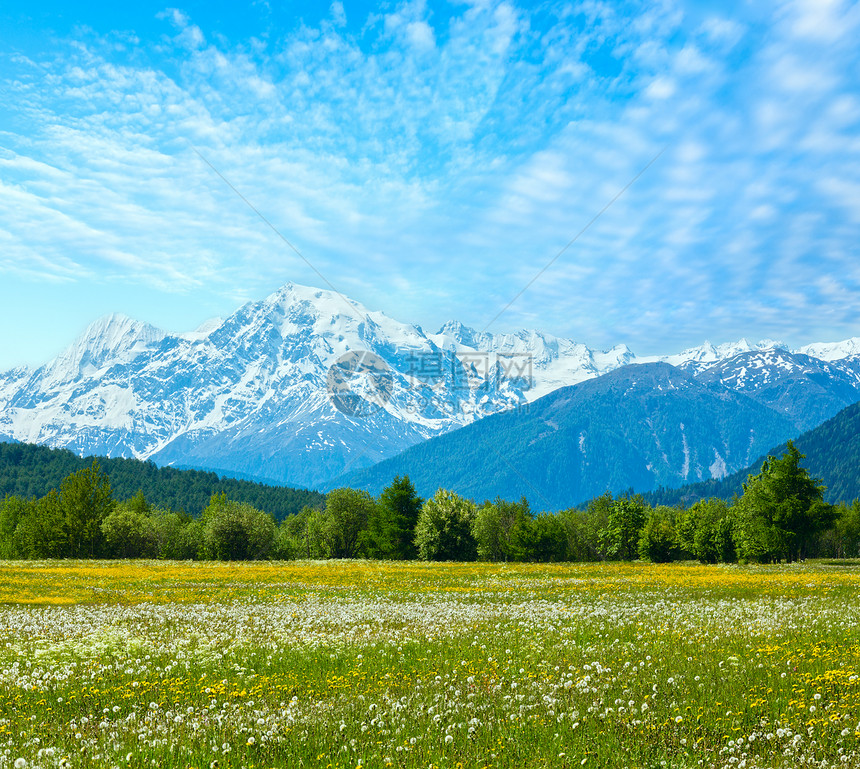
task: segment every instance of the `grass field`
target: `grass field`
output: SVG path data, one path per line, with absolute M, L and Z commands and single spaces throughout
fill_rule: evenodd
M 860 766 L 860 566 L 827 563 L 771 567 L 624 564 L 522 565 L 329 562 L 238 564 L 139 562 L 0 562 L 0 766 L 187 767 L 647 767 Z

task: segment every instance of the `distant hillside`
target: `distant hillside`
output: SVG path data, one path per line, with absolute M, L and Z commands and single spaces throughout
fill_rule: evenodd
M 813 476 L 820 478 L 827 488 L 825 499 L 829 502 L 852 501 L 860 497 L 860 403 L 855 403 L 817 427 L 803 434 L 793 442 L 806 457 L 801 463 Z M 702 498 L 717 497 L 728 500 L 735 494 L 742 494 L 742 485 L 750 475 L 758 472 L 765 457 L 763 455 L 748 467 L 722 479 L 690 484 L 676 489 L 662 488 L 643 495 L 650 504 L 689 505 Z M 783 443 L 765 454 L 779 456 L 785 452 L 787 444 Z
M 114 496 L 120 500 L 132 498 L 140 489 L 151 504 L 197 515 L 204 509 L 213 493 L 225 492 L 230 499 L 248 503 L 280 520 L 301 510 L 304 505 L 321 506 L 326 498 L 317 492 L 262 484 L 229 478 L 222 478 L 212 472 L 159 468 L 155 464 L 134 459 L 97 457 L 98 461 L 109 477 Z M 67 450 L 20 443 L 0 443 L 0 498 L 12 494 L 28 498 L 45 496 L 51 489 L 58 489 L 64 477 L 92 464 L 93 457 L 82 458 Z
M 536 509 L 555 510 L 571 506 L 608 490 L 614 493 L 631 488 L 642 492 L 661 486 L 679 486 L 686 481 L 717 476 L 743 468 L 768 448 L 798 433 L 791 419 L 716 382 L 700 383 L 684 371 L 664 363 L 629 365 L 595 379 L 557 390 L 524 408 L 487 417 L 473 424 L 411 448 L 396 457 L 338 479 L 329 486 L 351 486 L 377 493 L 397 475 L 407 474 L 424 497 L 441 486 L 476 499 L 526 496 Z

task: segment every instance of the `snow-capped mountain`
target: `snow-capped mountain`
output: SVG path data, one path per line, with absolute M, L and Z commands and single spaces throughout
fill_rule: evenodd
M 533 401 L 560 387 L 580 382 L 598 376 L 635 360 L 635 356 L 626 345 L 619 345 L 607 351 L 595 351 L 580 343 L 535 331 L 523 330 L 515 333 L 497 334 L 475 331 L 456 321 L 447 322 L 431 339 L 442 349 L 453 351 L 463 360 L 476 354 L 490 356 L 496 360 L 525 366 L 531 375 L 531 386 L 523 393 L 527 400 Z
M 534 331 L 499 334 L 476 331 L 454 321 L 433 334 L 427 334 L 418 326 L 402 323 L 333 292 L 289 283 L 262 301 L 248 303 L 224 320 L 210 320 L 194 331 L 174 335 L 117 314 L 97 320 L 60 356 L 36 370 L 20 368 L 0 374 L 0 437 L 72 449 L 77 452 L 150 458 L 158 463 L 196 466 L 300 485 L 318 485 L 345 472 L 371 465 L 412 445 L 482 418 L 535 400 L 563 386 L 592 379 L 629 363 L 661 361 L 680 367 L 696 377 L 711 377 L 753 397 L 750 374 L 731 374 L 735 365 L 753 366 L 742 356 L 771 355 L 766 368 L 785 366 L 792 353 L 776 342 L 711 344 L 659 358 L 638 358 L 623 344 L 601 353 L 574 341 Z M 860 341 L 808 346 L 804 355 L 818 367 L 809 376 L 845 385 L 841 397 L 854 397 L 851 382 L 860 382 Z
M 187 334 L 171 335 L 115 314 L 93 323 L 64 353 L 36 371 L 17 369 L 0 378 L 0 435 L 80 452 L 154 459 L 157 463 L 199 466 L 309 486 L 351 467 L 369 465 L 426 438 L 523 402 L 522 385 L 508 380 L 491 367 L 482 378 L 467 370 L 452 353 L 442 351 L 415 326 L 401 323 L 331 292 L 289 284 L 262 301 L 249 303 L 228 318 Z M 350 351 L 367 351 L 377 357 L 391 382 L 379 404 L 358 415 L 334 406 L 328 372 Z M 372 371 L 346 367 L 346 389 L 374 396 Z
M 715 346 L 707 341 L 702 345 L 686 350 L 678 354 L 646 358 L 639 358 L 636 362 L 644 363 L 649 362 L 664 362 L 691 372 L 701 371 L 720 361 L 733 358 L 741 354 L 759 352 L 769 350 L 784 350 L 788 349 L 783 343 L 772 340 L 762 340 L 754 344 L 745 339 L 734 342 L 726 343 Z
M 827 362 L 800 352 L 793 353 L 784 348 L 771 348 L 760 350 L 743 352 L 699 370 L 693 375 L 702 383 L 716 382 L 737 392 L 742 393 L 786 416 L 802 431 L 812 429 L 844 408 L 860 400 L 860 374 L 849 367 L 835 365 L 840 361 Z
M 526 497 L 539 510 L 559 510 L 606 492 L 648 491 L 660 486 L 675 487 L 687 482 L 718 477 L 747 466 L 764 452 L 796 433 L 793 423 L 777 412 L 719 384 L 702 384 L 690 373 L 662 362 L 620 367 L 600 377 L 554 391 L 526 408 L 490 416 L 455 432 L 432 438 L 370 468 L 355 471 L 332 482 L 378 493 L 397 475 L 408 475 L 421 496 L 431 496 L 439 486 L 478 500 Z
M 856 337 L 850 339 L 834 343 L 816 343 L 802 347 L 797 351 L 803 354 L 829 362 L 840 361 L 847 359 L 852 359 L 860 357 L 860 338 Z

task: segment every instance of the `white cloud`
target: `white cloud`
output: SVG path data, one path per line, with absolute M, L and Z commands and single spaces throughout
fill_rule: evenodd
M 856 275 L 860 101 L 855 77 L 860 55 L 843 37 L 828 37 L 828 18 L 851 25 L 851 8 L 834 3 L 823 16 L 806 6 L 785 5 L 771 18 L 686 20 L 670 7 L 582 5 L 550 17 L 521 4 L 488 1 L 455 7 L 451 17 L 420 3 L 406 3 L 362 27 L 336 2 L 318 29 L 305 26 L 251 47 L 231 45 L 209 33 L 204 22 L 175 10 L 165 16 L 176 32 L 136 55 L 120 55 L 108 41 L 78 41 L 48 56 L 9 59 L 10 114 L 0 125 L 0 272 L 114 284 L 124 279 L 191 297 L 206 288 L 228 296 L 255 296 L 290 278 L 310 283 L 320 281 L 194 153 L 195 147 L 338 288 L 359 291 L 364 302 L 432 328 L 451 316 L 483 325 L 665 146 L 667 152 L 499 319 L 498 328 L 530 323 L 601 346 L 626 341 L 642 352 L 700 342 L 705 337 L 798 335 L 825 295 L 834 328 L 855 323 L 856 298 L 821 278 Z M 201 319 L 223 309 L 201 309 Z
M 723 44 L 729 47 L 734 46 L 741 38 L 744 32 L 744 26 L 735 20 L 713 16 L 706 19 L 702 24 L 700 30 L 703 33 L 714 43 Z
M 713 71 L 716 67 L 713 61 L 705 57 L 695 45 L 685 45 L 677 55 L 675 61 L 676 70 L 687 75 L 698 75 Z
M 663 100 L 671 98 L 676 92 L 676 85 L 672 80 L 662 77 L 657 77 L 645 88 L 645 94 L 649 97 L 659 100 Z
M 799 37 L 825 43 L 832 42 L 850 34 L 860 21 L 860 11 L 855 3 L 842 0 L 798 0 L 787 4 L 785 11 L 791 20 L 791 30 Z
M 343 3 L 337 0 L 330 6 L 330 14 L 333 21 L 339 28 L 345 25 L 347 21 Z
M 433 30 L 427 22 L 423 20 L 412 22 L 406 25 L 406 35 L 411 45 L 415 48 L 421 51 L 428 51 L 435 48 L 435 36 Z

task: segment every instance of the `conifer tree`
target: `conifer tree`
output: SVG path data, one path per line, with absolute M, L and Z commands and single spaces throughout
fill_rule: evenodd
M 108 477 L 102 470 L 97 460 L 93 460 L 91 467 L 83 469 L 65 478 L 61 484 L 60 501 L 64 518 L 64 526 L 68 544 L 68 552 L 71 557 L 95 557 L 101 555 L 103 536 L 101 527 L 104 520 L 112 511 L 115 504 Z

